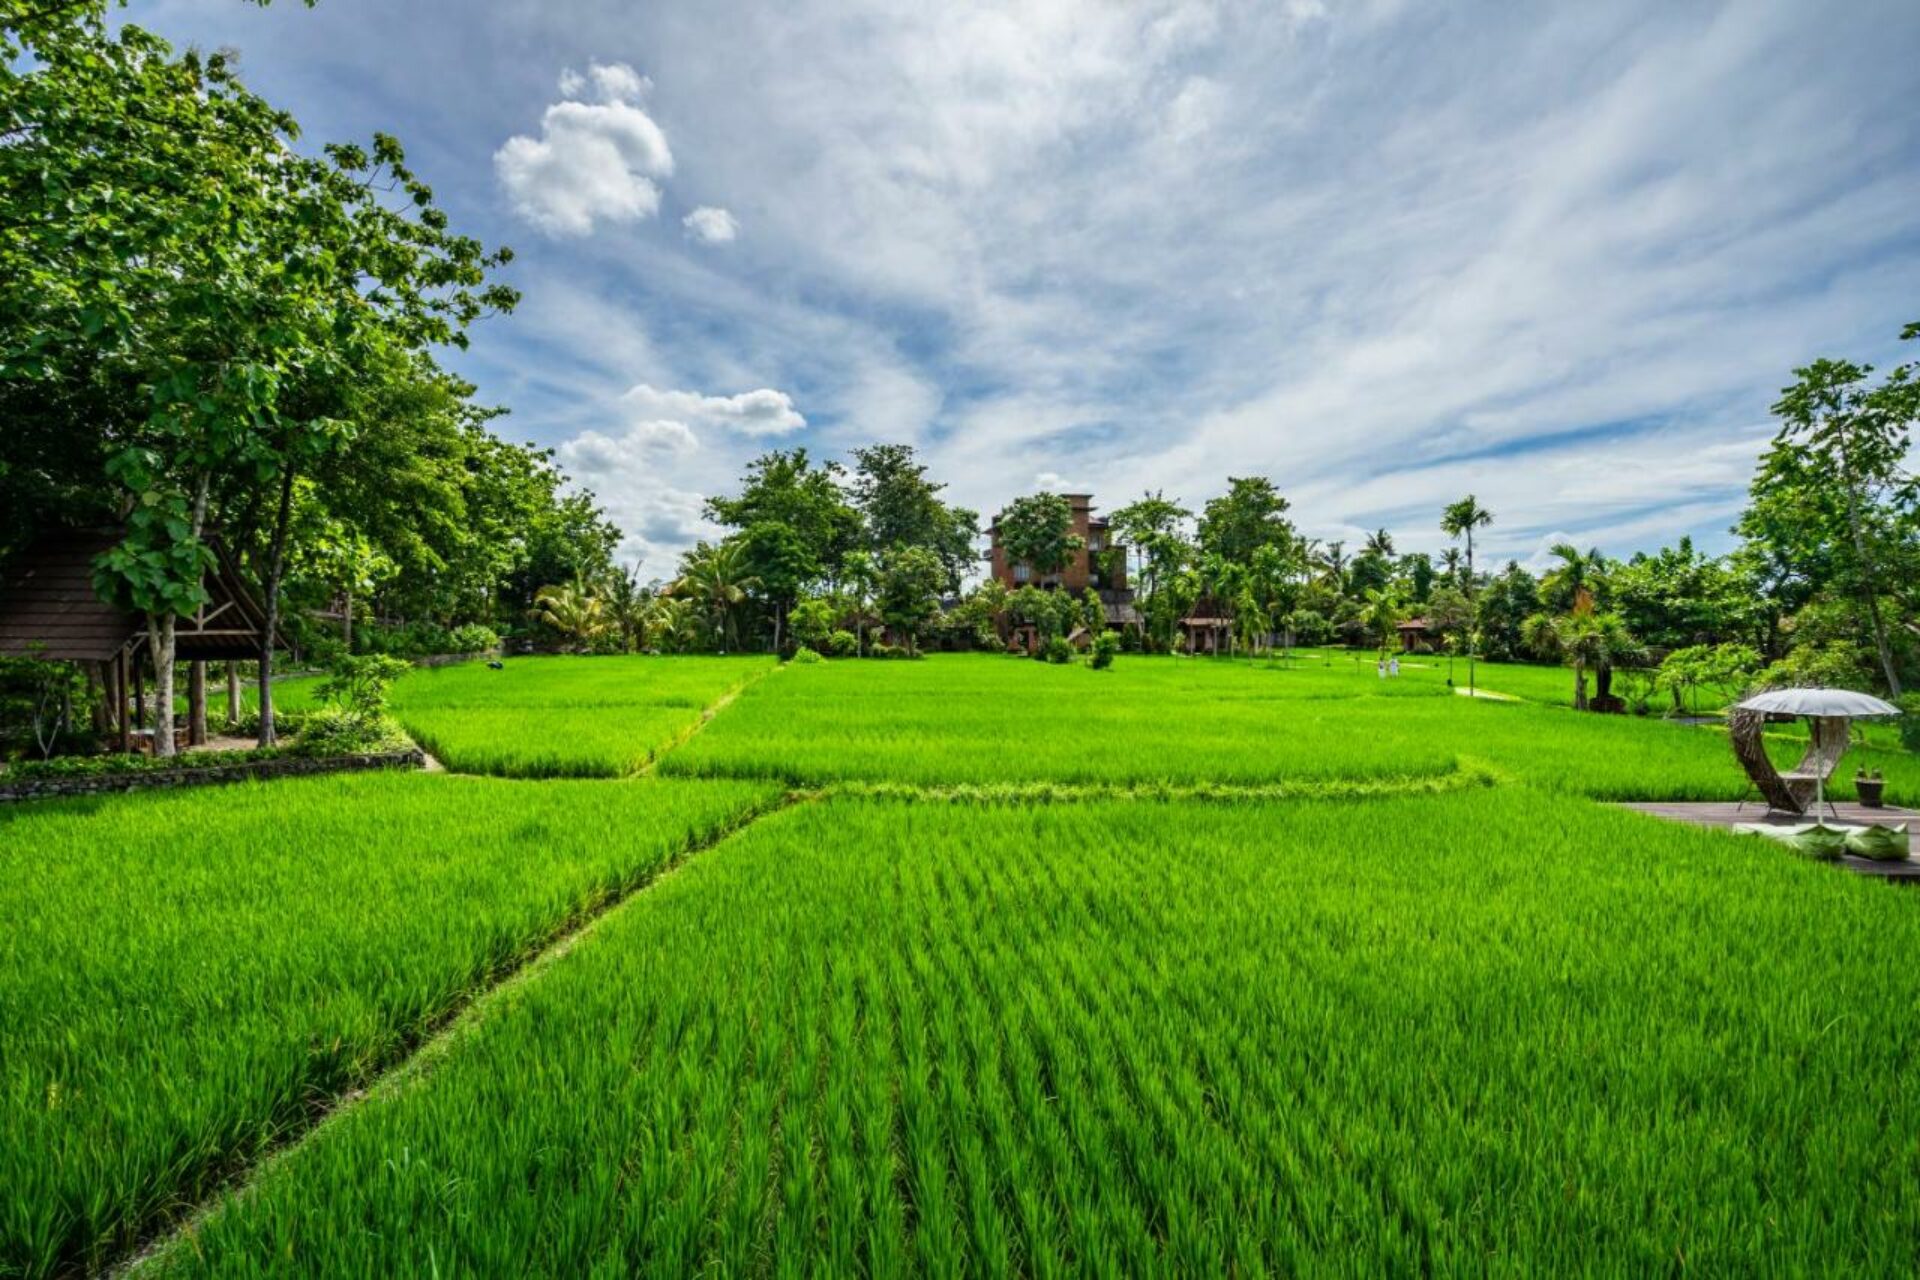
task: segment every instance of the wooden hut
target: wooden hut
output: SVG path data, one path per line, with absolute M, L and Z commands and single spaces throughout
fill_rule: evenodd
M 94 562 L 120 539 L 113 532 L 68 532 L 47 536 L 7 565 L 4 585 L 0 585 L 0 655 L 90 664 L 103 690 L 108 722 L 98 727 L 117 736 L 122 751 L 133 747 L 134 722 L 144 711 L 143 669 L 149 660 L 147 618 L 104 601 L 93 587 Z M 213 541 L 215 564 L 204 579 L 208 602 L 176 622 L 175 661 L 188 663 L 189 741 L 204 740 L 207 661 L 258 659 L 266 630 L 265 613 L 223 546 Z

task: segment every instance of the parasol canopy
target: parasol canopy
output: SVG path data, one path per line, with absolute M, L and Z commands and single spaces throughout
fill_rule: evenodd
M 1872 695 L 1848 690 L 1815 687 L 1773 690 L 1753 696 L 1737 704 L 1740 709 L 1765 713 L 1801 716 L 1857 718 L 1902 715 L 1900 708 Z

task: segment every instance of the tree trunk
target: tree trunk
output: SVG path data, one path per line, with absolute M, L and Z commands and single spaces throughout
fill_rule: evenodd
M 1574 668 L 1575 676 L 1574 710 L 1587 710 L 1589 706 L 1587 691 L 1585 665 L 1577 663 Z
M 1844 428 L 1838 435 L 1846 494 L 1850 532 L 1859 566 L 1863 600 L 1867 611 L 1878 658 L 1890 695 L 1897 700 L 1901 695 L 1901 687 L 1893 664 L 1886 630 L 1878 605 L 1873 563 L 1867 546 L 1859 508 L 1860 497 L 1853 470 Z
M 174 681 L 176 617 L 169 613 L 149 616 L 150 647 L 155 669 L 155 704 L 153 754 L 159 757 L 171 757 L 177 754 L 174 727 Z
M 1611 696 L 1611 685 L 1613 670 L 1610 664 L 1602 663 L 1596 668 L 1595 677 L 1595 691 L 1598 698 L 1604 701 Z
M 347 587 L 343 593 L 342 635 L 344 648 L 349 655 L 353 652 L 353 615 L 354 599 L 351 587 Z
M 193 660 L 189 667 L 189 718 L 188 740 L 190 746 L 204 746 L 208 738 L 207 709 L 207 663 L 203 660 Z
M 280 615 L 280 590 L 284 567 L 295 474 L 290 463 L 284 470 L 270 553 L 265 591 L 265 631 L 261 642 L 258 667 L 259 711 L 258 746 L 265 747 L 276 745 L 276 737 L 271 686 L 274 644 Z
M 225 665 L 227 700 L 226 724 L 230 728 L 238 727 L 241 719 L 240 700 L 240 685 L 238 664 L 230 660 Z

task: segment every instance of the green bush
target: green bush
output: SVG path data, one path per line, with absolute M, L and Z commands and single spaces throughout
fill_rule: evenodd
M 284 754 L 275 747 L 224 751 L 198 751 L 172 757 L 153 757 L 144 755 L 115 753 L 90 756 L 70 756 L 16 763 L 0 773 L 0 779 L 8 782 L 103 776 L 171 769 L 195 769 L 275 759 Z
M 369 716 L 338 705 L 330 705 L 308 715 L 298 737 L 289 749 L 289 754 L 310 758 L 404 750 L 412 744 L 396 724 L 382 713 Z
M 1055 636 L 1047 642 L 1044 651 L 1044 657 L 1047 662 L 1054 664 L 1065 664 L 1071 662 L 1074 655 L 1073 647 L 1065 637 Z
M 482 624 L 470 623 L 455 628 L 449 633 L 450 653 L 478 653 L 492 651 L 500 646 L 500 636 L 492 628 Z
M 826 646 L 828 655 L 835 658 L 843 658 L 857 656 L 859 645 L 858 638 L 854 632 L 844 629 L 836 629 L 828 636 Z
M 1903 695 L 1897 702 L 1904 713 L 1898 721 L 1899 734 L 1903 745 L 1910 751 L 1920 752 L 1920 693 L 1911 693 Z
M 1113 631 L 1103 631 L 1095 638 L 1092 648 L 1091 666 L 1096 669 L 1105 669 L 1112 666 L 1115 656 L 1120 648 L 1120 639 Z
M 813 649 L 802 644 L 793 654 L 790 660 L 793 664 L 800 665 L 818 664 L 825 661 L 822 655 Z

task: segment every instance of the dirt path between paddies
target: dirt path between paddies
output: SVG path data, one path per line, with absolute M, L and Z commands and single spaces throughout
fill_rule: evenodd
M 734 686 L 701 711 L 699 718 L 678 734 L 664 746 L 654 751 L 645 764 L 629 777 L 646 777 L 651 775 L 664 757 L 690 740 L 746 690 L 784 667 L 785 663 L 777 663 L 750 676 Z

